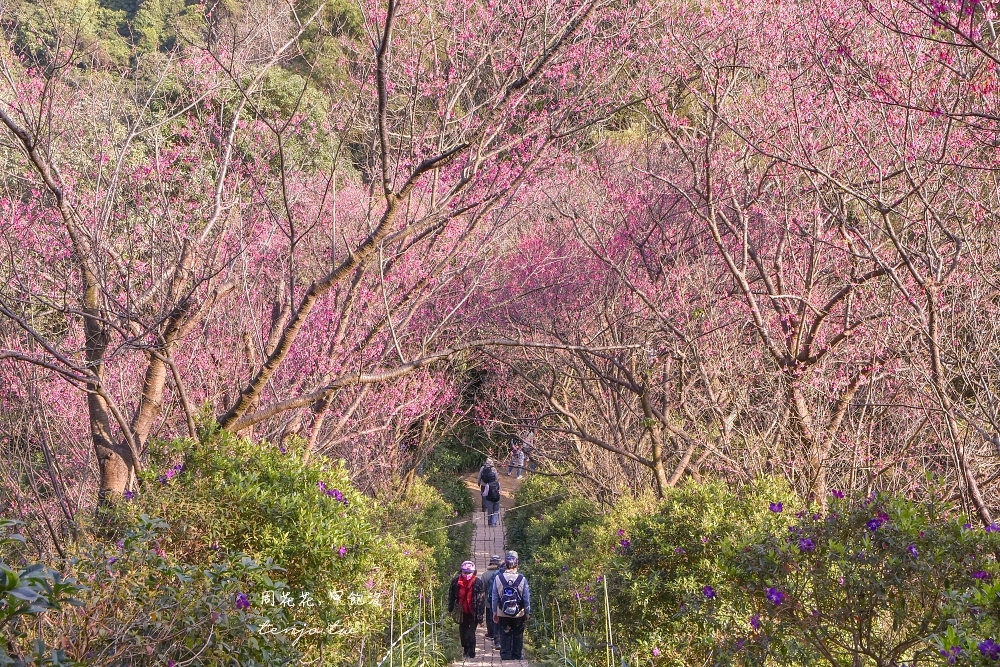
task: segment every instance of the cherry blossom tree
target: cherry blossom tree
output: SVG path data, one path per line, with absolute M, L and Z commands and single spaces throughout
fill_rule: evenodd
M 380 445 L 354 416 L 408 422 L 440 411 L 454 393 L 448 377 L 428 367 L 477 346 L 453 325 L 476 280 L 458 279 L 485 271 L 493 253 L 504 253 L 499 207 L 587 131 L 630 100 L 609 86 L 618 71 L 614 52 L 623 48 L 640 11 L 598 2 L 549 2 L 468 7 L 463 3 L 409 4 L 392 1 L 357 5 L 361 33 L 354 37 L 322 24 L 322 7 L 305 16 L 288 5 L 256 3 L 239 12 L 212 9 L 173 51 L 141 57 L 127 76 L 80 74 L 87 47 L 65 31 L 35 60 L 7 45 L 4 62 L 5 102 L 0 115 L 20 180 L 8 183 L 4 236 L 13 267 L 3 298 L 5 368 L 33 364 L 64 384 L 68 404 L 75 390 L 86 398 L 85 422 L 100 464 L 101 495 L 132 490 L 152 433 L 173 433 L 175 423 L 196 439 L 198 405 L 207 405 L 224 428 L 243 433 L 263 426 L 271 436 L 303 435 L 311 449 L 365 442 L 371 457 Z M 331 46 L 338 75 L 316 82 L 304 36 L 319 31 Z

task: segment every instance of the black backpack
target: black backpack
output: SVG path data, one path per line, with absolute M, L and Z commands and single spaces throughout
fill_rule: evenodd
M 501 491 L 499 483 L 494 476 L 493 481 L 489 482 L 487 493 L 485 497 L 487 501 L 494 502 L 499 501 L 501 496 Z
M 488 484 L 497 481 L 497 475 L 496 471 L 492 466 L 483 470 L 481 478 L 483 484 Z

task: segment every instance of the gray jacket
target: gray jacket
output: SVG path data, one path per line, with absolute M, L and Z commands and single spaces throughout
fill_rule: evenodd
M 490 570 L 488 569 L 483 575 L 483 579 L 486 597 L 486 603 L 492 610 L 492 603 L 494 579 L 500 571 L 499 569 Z

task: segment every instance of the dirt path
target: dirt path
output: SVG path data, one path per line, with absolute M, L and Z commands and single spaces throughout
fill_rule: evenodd
M 512 477 L 508 477 L 501 472 L 500 476 L 501 492 L 501 509 L 499 524 L 493 527 L 487 525 L 486 516 L 481 510 L 481 506 L 477 503 L 472 541 L 472 559 L 476 565 L 479 574 L 485 573 L 491 555 L 495 554 L 503 558 L 505 550 L 505 540 L 504 515 L 506 510 L 514 506 L 513 495 L 519 487 L 522 481 Z M 499 651 L 493 649 L 493 641 L 485 639 L 485 626 L 477 629 L 476 658 L 467 658 L 452 664 L 467 667 L 510 667 L 533 667 L 526 661 L 501 661 Z M 476 483 L 477 473 L 470 473 L 460 477 L 478 499 L 480 491 Z

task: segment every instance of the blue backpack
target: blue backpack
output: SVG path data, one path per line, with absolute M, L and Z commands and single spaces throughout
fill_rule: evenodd
M 500 614 L 506 617 L 517 617 L 523 614 L 524 610 L 524 604 L 520 589 L 521 585 L 524 580 L 523 574 L 518 573 L 513 581 L 509 582 L 504 574 L 496 575 L 500 580 L 500 596 L 498 602 L 498 610 Z

